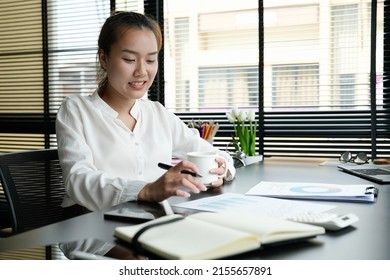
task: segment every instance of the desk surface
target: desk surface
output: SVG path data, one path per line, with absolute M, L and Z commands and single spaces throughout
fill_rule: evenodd
M 354 226 L 335 232 L 328 232 L 312 240 L 281 246 L 268 248 L 233 257 L 245 259 L 328 259 L 355 259 L 367 260 L 390 259 L 390 185 L 376 185 L 379 189 L 378 199 L 375 203 L 337 202 L 326 201 L 317 203 L 331 204 L 337 206 L 335 211 L 339 213 L 347 213 L 352 212 L 358 215 L 360 219 Z M 283 161 L 267 159 L 263 162 L 238 169 L 236 177 L 232 182 L 225 184 L 222 188 L 209 190 L 199 195 L 192 195 L 191 200 L 227 192 L 244 193 L 260 181 L 309 182 L 344 184 L 366 184 L 371 182 L 343 172 L 339 171 L 336 166 L 320 166 L 316 163 L 305 161 Z M 105 220 L 102 211 L 98 211 L 16 235 L 0 241 L 0 251 L 4 251 L 36 247 L 38 246 L 91 238 L 95 238 L 105 241 L 115 241 L 113 234 L 115 227 L 130 224 L 125 222 Z M 163 210 L 159 204 L 134 202 L 126 203 L 126 207 L 140 207 L 147 210 L 152 209 L 163 215 Z M 186 199 L 174 197 L 169 199 L 172 205 Z M 189 210 L 174 208 L 175 212 L 182 213 Z M 124 207 L 120 205 L 114 208 Z

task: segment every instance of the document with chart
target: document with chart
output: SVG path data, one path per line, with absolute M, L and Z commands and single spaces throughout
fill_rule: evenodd
M 202 211 L 217 212 L 248 212 L 263 215 L 274 218 L 287 218 L 293 215 L 310 212 L 313 213 L 318 213 L 327 211 L 337 207 L 334 206 L 309 202 L 294 201 L 256 196 L 248 196 L 243 194 L 231 193 L 227 193 L 223 194 L 179 203 L 172 206 Z
M 262 196 L 280 198 L 306 199 L 321 200 L 361 201 L 364 202 L 374 202 L 378 191 L 377 188 L 372 185 L 351 185 L 329 184 L 317 183 L 295 182 L 268 182 L 262 181 L 249 190 L 245 195 Z

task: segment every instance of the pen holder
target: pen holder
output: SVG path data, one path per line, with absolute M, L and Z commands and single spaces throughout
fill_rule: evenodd
M 207 141 L 212 145 L 213 145 L 214 136 L 215 136 L 219 128 L 219 123 L 214 123 L 214 121 L 205 122 L 201 121 L 197 122 L 197 123 L 193 121 L 188 124 L 188 127 L 197 135 Z

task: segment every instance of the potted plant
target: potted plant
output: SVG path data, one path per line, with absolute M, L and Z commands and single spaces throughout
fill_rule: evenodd
M 246 164 L 257 162 L 262 160 L 262 156 L 256 153 L 256 144 L 257 126 L 257 122 L 255 119 L 255 112 L 248 110 L 249 111 L 241 110 L 237 107 L 233 107 L 226 115 L 230 123 L 232 123 L 234 127 L 234 133 L 232 136 L 232 142 L 235 149 L 236 155 L 243 159 Z

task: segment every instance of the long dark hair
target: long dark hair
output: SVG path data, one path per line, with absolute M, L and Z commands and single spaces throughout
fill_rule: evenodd
M 158 47 L 158 51 L 160 51 L 162 46 L 162 36 L 161 29 L 157 21 L 155 21 L 152 17 L 138 13 L 134 12 L 128 12 L 120 11 L 116 12 L 107 18 L 101 29 L 100 34 L 98 40 L 98 71 L 97 75 L 98 79 L 98 90 L 99 92 L 106 87 L 107 83 L 108 83 L 107 74 L 105 70 L 100 63 L 99 56 L 99 52 L 102 51 L 107 55 L 109 55 L 111 47 L 120 37 L 120 33 L 130 28 L 136 28 L 140 29 L 145 28 L 151 30 L 154 34 L 156 38 Z

